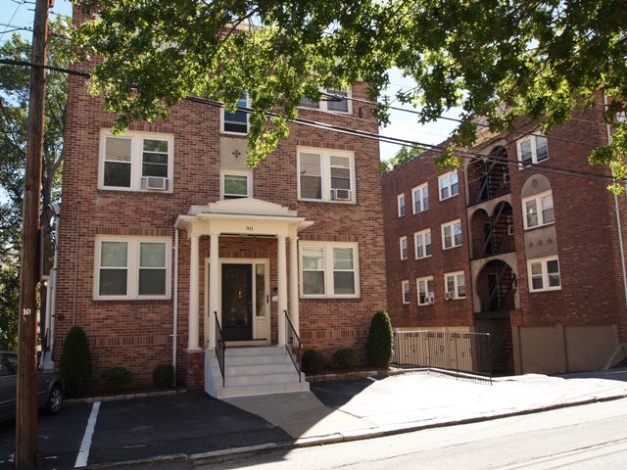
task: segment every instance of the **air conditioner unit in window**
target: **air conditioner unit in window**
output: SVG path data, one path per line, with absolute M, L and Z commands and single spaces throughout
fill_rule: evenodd
M 514 226 L 511 224 L 510 223 L 507 227 L 507 234 L 510 236 L 514 235 Z
M 445 300 L 449 300 L 454 299 L 454 293 L 450 292 L 446 292 L 445 295 Z
M 331 192 L 331 199 L 334 200 L 342 200 L 346 201 L 351 200 L 351 190 L 347 189 L 332 189 Z
M 432 304 L 434 300 L 434 298 L 432 296 L 428 296 L 424 298 L 424 304 Z
M 167 177 L 146 176 L 141 178 L 141 188 L 144 190 L 168 190 L 168 183 L 169 181 Z

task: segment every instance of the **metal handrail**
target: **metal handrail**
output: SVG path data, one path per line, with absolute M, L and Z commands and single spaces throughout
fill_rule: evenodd
M 302 373 L 301 375 L 302 367 L 301 363 L 302 353 L 301 355 L 302 345 L 301 340 L 292 324 L 288 314 L 286 310 L 283 311 L 286 319 L 286 350 L 292 361 L 299 376 L 299 382 L 302 382 Z
M 214 314 L 216 326 L 216 355 L 218 362 L 223 382 L 223 387 L 225 387 L 225 361 L 226 343 L 223 337 L 223 335 L 218 318 L 217 312 L 214 311 Z

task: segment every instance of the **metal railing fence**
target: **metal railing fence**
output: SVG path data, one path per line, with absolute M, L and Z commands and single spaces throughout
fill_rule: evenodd
M 413 331 L 395 331 L 394 336 L 394 351 L 393 362 L 401 366 L 408 366 L 443 369 L 450 371 L 479 375 L 491 379 L 492 373 L 490 351 L 490 333 L 454 332 L 443 332 L 435 331 L 415 330 Z

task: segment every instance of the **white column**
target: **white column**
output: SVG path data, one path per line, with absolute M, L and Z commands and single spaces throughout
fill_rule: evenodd
M 190 275 L 189 298 L 188 338 L 188 350 L 199 350 L 199 235 L 192 232 L 189 236 L 191 244 L 190 257 Z
M 291 321 L 295 330 L 299 335 L 299 305 L 298 266 L 298 250 L 297 245 L 298 237 L 294 236 L 290 238 L 290 277 L 289 281 L 290 285 L 290 293 L 289 312 Z
M 278 303 L 278 346 L 284 346 L 286 342 L 285 327 L 285 312 L 287 309 L 287 277 L 286 246 L 286 237 L 279 234 L 278 239 Z
M 221 318 L 221 314 L 218 301 L 219 297 L 219 233 L 212 233 L 210 236 L 210 248 L 209 301 L 209 310 L 208 317 L 209 325 L 208 332 L 209 336 L 208 341 L 208 348 L 213 350 L 216 346 L 216 323 L 215 312 L 217 312 L 219 320 Z

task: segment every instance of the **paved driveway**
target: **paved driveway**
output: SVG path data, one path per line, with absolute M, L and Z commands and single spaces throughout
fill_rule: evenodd
M 61 413 L 55 416 L 39 416 L 39 447 L 45 457 L 44 469 L 69 469 L 84 461 L 89 465 L 111 463 L 165 455 L 201 453 L 233 447 L 243 447 L 269 443 L 291 443 L 291 438 L 283 431 L 259 417 L 223 402 L 214 399 L 203 393 L 190 393 L 173 396 L 159 396 L 104 402 L 100 404 L 90 442 L 84 442 L 89 419 L 94 409 L 93 404 L 81 403 L 66 403 Z M 15 422 L 0 423 L 0 469 L 13 469 L 12 456 L 14 450 Z

